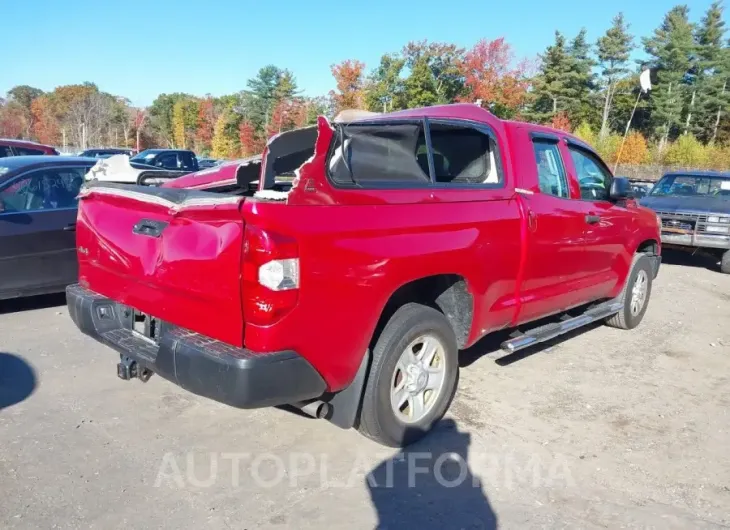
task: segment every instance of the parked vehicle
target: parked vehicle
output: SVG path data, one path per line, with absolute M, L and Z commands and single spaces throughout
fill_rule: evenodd
M 53 147 L 26 140 L 0 139 L 0 158 L 15 156 L 38 155 L 60 155 L 59 151 Z
M 641 200 L 641 204 L 656 211 L 662 222 L 661 235 L 663 243 L 682 249 L 702 249 L 718 258 L 722 272 L 730 275 L 730 174 L 711 172 L 673 172 L 663 176 L 648 195 Z
M 122 154 L 132 157 L 136 153 L 134 149 L 122 148 L 94 148 L 92 149 L 88 149 L 80 153 L 79 156 L 83 157 L 102 158 L 108 158 L 111 156 Z
M 660 235 L 656 215 L 630 198 L 630 182 L 615 177 L 590 147 L 570 134 L 540 126 L 500 120 L 476 105 L 449 105 L 380 115 L 332 126 L 324 117 L 313 127 L 278 135 L 270 141 L 260 164 L 230 164 L 205 174 L 207 191 L 178 188 L 180 181 L 157 188 L 95 183 L 82 191 L 78 230 L 79 284 L 67 289 L 69 314 L 80 330 L 121 353 L 117 376 L 147 380 L 154 372 L 190 391 L 241 408 L 290 404 L 342 427 L 354 427 L 381 444 L 400 446 L 420 438 L 445 414 L 456 390 L 459 368 L 457 354 L 494 330 L 523 328 L 501 346 L 509 354 L 597 320 L 628 330 L 642 322 L 660 262 Z M 524 325 L 553 316 L 556 320 L 527 331 Z
M 71 157 L 19 156 L 0 159 L 0 299 L 64 291 L 66 286 L 78 280 L 75 233 L 77 210 L 77 196 L 83 181 L 84 175 L 94 163 L 93 159 Z
M 167 181 L 199 170 L 198 163 L 194 153 L 188 150 L 158 149 L 150 149 L 141 152 L 137 155 L 130 158 L 125 155 L 115 155 L 105 159 L 100 159 L 87 176 L 87 180 L 145 185 L 159 185 Z
M 630 179 L 634 199 L 639 199 L 645 196 L 650 192 L 653 187 L 655 183 L 653 182 L 636 179 Z
M 199 169 L 203 169 L 215 167 L 219 165 L 225 161 L 212 158 L 207 158 L 197 158 Z

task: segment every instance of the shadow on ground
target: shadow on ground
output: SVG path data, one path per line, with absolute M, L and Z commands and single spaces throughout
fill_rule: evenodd
M 0 352 L 0 410 L 11 406 L 21 402 L 28 398 L 34 391 L 37 384 L 37 380 L 34 369 L 22 358 L 13 354 Z
M 720 260 L 718 257 L 702 252 L 685 251 L 669 248 L 662 248 L 662 264 L 704 268 L 713 271 L 719 272 L 719 264 Z
M 423 530 L 452 528 L 473 529 L 497 529 L 497 518 L 482 488 L 480 479 L 473 474 L 468 464 L 468 450 L 471 440 L 471 434 L 459 430 L 454 420 L 448 419 L 440 422 L 426 438 L 408 447 L 393 458 L 380 463 L 368 476 L 366 481 L 378 518 L 377 529 L 414 529 Z
M 31 310 L 43 309 L 66 305 L 66 300 L 65 293 L 57 293 L 55 294 L 43 295 L 10 299 L 4 300 L 0 300 L 0 314 L 4 314 L 13 313 Z
M 507 366 L 538 353 L 546 353 L 564 342 L 591 331 L 603 325 L 603 321 L 597 321 L 559 336 L 553 339 L 535 345 L 506 356 L 500 348 L 501 343 L 510 338 L 510 334 L 515 330 L 500 331 L 487 335 L 473 346 L 460 352 L 459 362 L 461 367 L 467 367 L 486 356 L 497 357 L 494 362 L 501 366 Z M 523 332 L 535 327 L 558 320 L 555 318 L 538 321 L 519 328 Z

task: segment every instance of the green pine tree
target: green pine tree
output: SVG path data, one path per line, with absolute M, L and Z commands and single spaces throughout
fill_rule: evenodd
M 696 30 L 695 35 L 697 53 L 696 74 L 696 104 L 690 108 L 687 121 L 689 131 L 695 134 L 704 141 L 714 141 L 717 136 L 717 131 L 722 114 L 730 102 L 727 83 L 730 70 L 730 55 L 728 48 L 724 46 L 725 24 L 722 18 L 723 14 L 723 8 L 720 2 L 715 2 L 709 8 Z M 696 119 L 692 120 L 692 110 L 696 111 Z
M 567 113 L 571 123 L 580 123 L 585 121 L 591 123 L 597 123 L 598 119 L 592 99 L 595 88 L 595 75 L 592 70 L 596 64 L 592 56 L 591 45 L 587 42 L 585 29 L 581 29 L 568 47 L 568 53 L 573 61 L 573 70 L 569 82 L 575 96 L 567 103 Z
M 610 131 L 610 119 L 611 111 L 620 80 L 629 73 L 628 62 L 630 54 L 634 47 L 632 35 L 628 31 L 629 26 L 625 22 L 623 14 L 619 13 L 613 20 L 612 26 L 607 31 L 605 35 L 597 40 L 597 54 L 600 67 L 600 78 L 603 94 L 603 109 L 599 136 L 604 139 Z
M 695 49 L 693 34 L 693 24 L 688 21 L 689 9 L 685 4 L 673 8 L 666 14 L 664 20 L 651 37 L 643 39 L 644 49 L 651 58 L 650 66 L 657 71 L 657 83 L 651 93 L 651 116 L 654 133 L 659 139 L 659 151 L 665 148 L 670 137 L 678 135 L 683 124 L 682 118 L 684 105 L 688 95 L 688 82 L 693 64 L 693 56 Z
M 539 72 L 533 83 L 532 98 L 532 103 L 526 113 L 526 117 L 533 121 L 548 122 L 560 112 L 566 112 L 578 94 L 575 81 L 579 74 L 575 70 L 575 60 L 570 54 L 564 36 L 556 30 L 554 43 L 546 49 L 545 53 L 540 56 L 541 62 Z
M 428 62 L 424 57 L 415 62 L 407 79 L 405 80 L 404 87 L 405 100 L 406 106 L 410 108 L 428 106 L 436 104 L 440 101 L 437 91 L 437 83 L 429 66 Z

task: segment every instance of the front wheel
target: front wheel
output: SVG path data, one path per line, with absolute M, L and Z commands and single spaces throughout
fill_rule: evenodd
M 720 263 L 720 268 L 721 272 L 726 274 L 730 274 L 730 250 L 728 250 L 723 253 Z
M 399 308 L 387 323 L 374 348 L 372 362 L 363 399 L 358 429 L 362 434 L 384 445 L 395 447 L 401 447 L 414 442 L 424 436 L 445 414 L 454 396 L 458 379 L 458 348 L 452 327 L 443 314 L 432 308 L 418 304 L 410 303 Z
M 642 320 L 647 309 L 652 287 L 653 277 L 653 269 L 651 260 L 645 254 L 636 254 L 633 260 L 627 281 L 619 298 L 623 305 L 618 313 L 608 318 L 606 322 L 609 326 L 626 330 L 636 328 Z

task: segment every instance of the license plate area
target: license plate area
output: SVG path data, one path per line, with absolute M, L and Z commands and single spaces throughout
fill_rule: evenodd
M 156 318 L 152 316 L 134 309 L 131 309 L 131 317 L 129 323 L 134 334 L 146 340 L 155 344 L 159 344 L 160 336 L 160 321 Z

